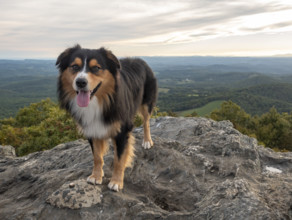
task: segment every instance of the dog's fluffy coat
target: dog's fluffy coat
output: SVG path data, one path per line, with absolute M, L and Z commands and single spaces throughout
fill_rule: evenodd
M 149 119 L 157 98 L 157 82 L 151 69 L 143 60 L 136 58 L 129 58 L 118 60 L 111 51 L 102 48 L 94 50 L 84 49 L 77 45 L 75 47 L 69 48 L 59 55 L 56 64 L 59 69 L 60 73 L 58 81 L 58 97 L 61 106 L 71 113 L 83 133 L 88 139 L 92 149 L 94 160 L 94 164 L 92 175 L 88 177 L 87 182 L 99 185 L 102 181 L 103 171 L 103 156 L 107 148 L 107 139 L 111 138 L 115 147 L 113 175 L 109 184 L 109 188 L 116 191 L 123 188 L 123 184 L 124 170 L 126 166 L 130 165 L 133 154 L 133 147 L 134 139 L 131 134 L 133 127 L 133 120 L 136 113 L 140 112 L 144 119 L 144 136 L 143 147 L 150 148 L 153 144 L 151 137 L 149 127 Z

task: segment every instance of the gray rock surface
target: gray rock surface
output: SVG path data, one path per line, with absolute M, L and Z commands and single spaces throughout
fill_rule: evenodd
M 155 146 L 148 151 L 141 147 L 143 137 L 141 128 L 135 129 L 134 134 L 136 138 L 135 151 L 136 157 L 132 168 L 126 169 L 124 188 L 121 192 L 116 193 L 109 190 L 107 186 L 110 179 L 113 162 L 112 148 L 105 157 L 104 177 L 102 185 L 95 186 L 86 184 L 85 179 L 91 174 L 92 164 L 92 156 L 88 141 L 80 140 L 59 145 L 51 150 L 31 154 L 25 157 L 18 158 L 0 157 L 0 219 L 175 219 L 232 219 L 236 220 L 261 219 L 292 219 L 292 153 L 276 153 L 269 149 L 258 146 L 256 140 L 243 135 L 232 127 L 231 123 L 226 121 L 218 122 L 202 118 L 166 118 L 152 119 L 151 124 L 152 135 Z
M 9 145 L 0 145 L 0 158 L 1 156 L 8 157 L 15 157 L 16 155 L 15 148 Z
M 72 182 L 68 184 L 68 183 L 63 184 L 60 188 L 51 195 L 48 197 L 47 202 L 54 206 L 58 207 L 59 208 L 64 208 L 66 207 L 72 209 L 77 209 L 86 207 L 90 207 L 97 204 L 101 202 L 101 200 L 100 187 L 98 187 L 94 185 L 89 185 L 86 180 L 77 180 L 73 182 Z

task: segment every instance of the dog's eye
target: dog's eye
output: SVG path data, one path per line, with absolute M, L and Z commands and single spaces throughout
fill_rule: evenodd
M 93 73 L 97 73 L 101 68 L 98 66 L 92 66 L 91 69 L 92 74 Z
M 72 65 L 71 68 L 73 71 L 79 71 L 80 69 L 80 67 L 76 64 L 74 65 Z

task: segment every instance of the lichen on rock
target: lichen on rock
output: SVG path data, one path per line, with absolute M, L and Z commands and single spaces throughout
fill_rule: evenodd
M 97 204 L 101 202 L 101 198 L 102 196 L 100 187 L 88 184 L 85 180 L 77 180 L 75 181 L 70 183 L 66 183 L 64 184 L 57 190 L 50 195 L 46 201 L 50 204 L 59 208 L 63 208 L 78 209 L 86 207 L 90 207 Z

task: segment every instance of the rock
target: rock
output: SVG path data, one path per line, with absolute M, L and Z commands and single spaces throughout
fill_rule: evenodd
M 16 156 L 15 149 L 15 148 L 9 145 L 5 145 L 5 146 L 0 145 L 0 158 L 1 156 L 4 157 L 14 157 Z
M 65 183 L 47 199 L 48 203 L 59 208 L 64 208 L 66 207 L 72 209 L 77 209 L 85 207 L 90 207 L 97 204 L 101 202 L 101 196 L 100 191 L 101 193 L 100 187 L 91 185 L 86 182 L 86 180 L 77 180 L 69 184 Z
M 140 127 L 133 132 L 136 138 L 135 151 L 136 157 L 132 168 L 128 168 L 125 173 L 124 189 L 118 193 L 108 190 L 107 185 L 110 180 L 113 162 L 112 148 L 105 157 L 104 176 L 102 185 L 94 186 L 86 183 L 86 179 L 91 173 L 93 161 L 90 147 L 87 141 L 82 140 L 61 144 L 51 150 L 31 154 L 25 157 L 0 159 L 0 219 L 200 219 L 232 219 L 236 220 L 257 219 L 292 219 L 292 153 L 276 153 L 271 150 L 258 145 L 256 140 L 243 135 L 232 127 L 229 121 L 217 122 L 203 118 L 166 118 L 151 119 L 152 136 L 155 146 L 148 150 L 142 149 L 143 131 Z
M 74 184 L 73 182 L 69 184 L 70 189 L 71 188 L 74 188 L 75 186 L 75 182 Z

